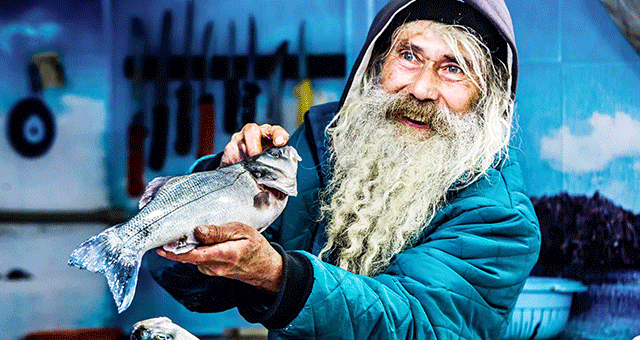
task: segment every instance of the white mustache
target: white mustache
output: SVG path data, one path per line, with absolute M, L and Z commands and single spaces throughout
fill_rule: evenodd
M 469 113 L 458 114 L 454 113 L 446 107 L 432 101 L 421 101 L 409 95 L 399 93 L 395 94 L 386 93 L 381 95 L 386 106 L 385 117 L 389 120 L 400 120 L 404 118 L 426 125 L 434 132 L 444 137 L 455 137 L 460 131 L 460 119 Z M 380 89 L 379 91 L 385 91 Z

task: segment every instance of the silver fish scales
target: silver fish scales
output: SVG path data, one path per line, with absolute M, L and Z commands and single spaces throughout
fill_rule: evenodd
M 156 178 L 150 183 L 140 202 L 141 210 L 127 222 L 109 228 L 81 244 L 71 255 L 69 264 L 87 270 L 104 274 L 120 313 L 128 308 L 134 296 L 141 259 L 146 251 L 161 246 L 175 253 L 186 252 L 198 246 L 193 234 L 195 227 L 202 225 L 219 225 L 230 222 L 240 222 L 262 231 L 275 221 L 286 205 L 289 195 L 297 196 L 297 163 L 301 160 L 296 150 L 290 146 L 271 149 L 262 154 L 245 160 L 237 164 L 217 170 L 181 176 Z

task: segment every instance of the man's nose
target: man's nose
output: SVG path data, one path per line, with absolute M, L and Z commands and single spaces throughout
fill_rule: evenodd
M 416 73 L 409 88 L 409 93 L 419 100 L 424 101 L 436 101 L 440 95 L 439 85 L 440 87 L 440 80 L 436 71 L 426 65 L 420 71 Z

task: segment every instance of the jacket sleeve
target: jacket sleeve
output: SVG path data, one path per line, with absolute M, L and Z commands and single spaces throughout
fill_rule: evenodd
M 260 301 L 264 304 L 269 304 L 270 296 L 252 286 L 239 281 L 220 277 L 209 276 L 199 272 L 196 266 L 172 261 L 164 258 L 152 251 L 145 255 L 146 264 L 154 280 L 173 297 L 190 311 L 205 313 L 221 312 L 241 305 Z
M 418 245 L 398 254 L 384 274 L 371 278 L 353 274 L 323 262 L 308 253 L 304 253 L 312 264 L 314 281 L 310 294 L 299 314 L 286 326 L 278 331 L 283 337 L 317 339 L 498 339 L 506 327 L 506 322 L 529 272 L 537 260 L 540 241 L 538 223 L 524 215 L 519 210 L 498 205 L 478 205 L 471 210 L 453 206 L 446 208 L 440 225 Z

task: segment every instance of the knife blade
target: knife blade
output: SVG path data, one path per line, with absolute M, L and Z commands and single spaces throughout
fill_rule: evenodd
M 177 124 L 177 135 L 175 143 L 175 150 L 178 155 L 186 155 L 190 152 L 192 143 L 193 90 L 191 84 L 192 70 L 191 53 L 191 49 L 193 30 L 194 2 L 190 0 L 187 4 L 184 48 L 185 70 L 185 78 L 176 93 L 178 101 Z
M 256 112 L 256 96 L 260 93 L 260 89 L 255 80 L 255 70 L 256 48 L 256 35 L 255 18 L 251 15 L 249 23 L 249 46 L 247 71 L 247 75 L 243 87 L 243 95 L 241 111 L 241 121 L 243 126 L 249 123 L 255 122 Z
M 156 72 L 155 87 L 156 87 L 155 96 L 155 105 L 153 109 L 153 127 L 151 139 L 151 149 L 149 163 L 149 167 L 154 170 L 158 171 L 163 168 L 166 158 L 167 144 L 168 122 L 169 111 L 167 104 L 168 82 L 168 68 L 170 53 L 170 36 L 172 21 L 172 15 L 170 10 L 165 10 L 163 15 L 160 47 L 158 51 L 158 68 Z
M 284 86 L 284 79 L 283 68 L 284 60 L 288 52 L 288 40 L 281 43 L 273 57 L 274 63 L 271 71 L 269 85 L 269 90 L 267 118 L 267 122 L 272 125 L 283 125 L 282 109 L 282 105 Z
M 229 39 L 228 62 L 228 67 L 227 78 L 224 85 L 225 91 L 225 101 L 224 128 L 225 132 L 230 134 L 236 132 L 237 126 L 238 109 L 240 97 L 240 87 L 239 80 L 235 72 L 236 32 L 235 23 L 230 20 L 229 27 Z
M 133 56 L 134 68 L 131 92 L 132 96 L 132 106 L 134 114 L 128 128 L 127 137 L 127 192 L 130 197 L 137 197 L 141 196 L 145 188 L 144 175 L 144 145 L 145 139 L 148 133 L 145 122 L 144 103 L 144 87 L 145 83 L 142 77 L 142 67 L 144 55 L 146 54 L 146 33 L 141 19 L 137 17 L 132 17 L 130 24 L 129 54 Z
M 297 121 L 298 126 L 302 124 L 304 119 L 305 114 L 313 104 L 313 91 L 311 82 L 307 74 L 307 58 L 305 32 L 306 23 L 302 21 L 299 31 L 299 50 L 298 57 L 299 77 L 300 81 L 294 88 L 294 94 L 298 100 Z
M 208 51 L 212 38 L 213 26 L 213 22 L 209 21 L 206 25 L 202 43 L 205 70 L 202 82 L 201 83 L 200 96 L 198 100 L 199 112 L 198 137 L 198 143 L 196 156 L 199 158 L 212 153 L 215 143 L 215 101 L 212 93 L 207 92 L 207 79 L 209 75 Z M 215 51 L 215 38 L 213 43 Z

